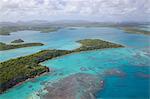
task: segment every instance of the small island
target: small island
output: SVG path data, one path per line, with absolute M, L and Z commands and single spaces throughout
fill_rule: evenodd
M 52 28 L 48 28 L 40 29 L 39 31 L 42 33 L 46 33 L 58 31 L 58 30 L 62 28 L 57 27 L 53 28 L 55 27 Z
M 135 34 L 140 34 L 149 35 L 150 37 L 150 31 L 143 30 L 137 27 L 122 27 L 121 30 L 122 28 L 125 32 Z
M 81 43 L 82 46 L 76 49 L 72 50 L 55 50 L 57 49 L 49 50 L 44 50 L 31 55 L 20 57 L 15 59 L 11 59 L 7 61 L 3 62 L 0 63 L 0 93 L 1 93 L 12 87 L 17 84 L 30 78 L 32 78 L 40 75 L 46 72 L 49 72 L 49 68 L 44 66 L 42 66 L 38 63 L 40 63 L 47 60 L 61 56 L 69 54 L 83 51 L 87 51 L 99 49 L 110 48 L 115 48 L 124 47 L 124 46 L 106 41 L 101 40 L 97 39 L 83 39 L 85 40 L 80 40 L 76 42 Z
M 18 39 L 11 42 L 12 43 L 20 43 L 25 42 L 21 39 Z
M 20 48 L 28 47 L 37 46 L 41 46 L 45 44 L 39 43 L 31 43 L 17 44 L 6 44 L 2 42 L 0 42 L 0 51 L 13 49 Z

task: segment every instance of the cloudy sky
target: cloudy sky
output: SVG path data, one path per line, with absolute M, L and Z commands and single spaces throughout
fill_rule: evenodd
M 51 21 L 58 20 L 81 20 L 100 21 L 113 21 L 117 22 L 128 21 L 146 21 L 144 22 L 150 21 L 149 16 L 150 18 L 150 0 L 0 0 L 0 21 L 20 21 L 39 20 L 47 20 Z

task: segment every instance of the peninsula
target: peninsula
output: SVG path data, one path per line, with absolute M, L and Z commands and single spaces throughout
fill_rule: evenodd
M 6 44 L 2 42 L 0 42 L 0 51 L 13 49 L 20 48 L 28 47 L 37 46 L 41 46 L 45 44 L 39 43 L 30 43 L 16 44 Z
M 15 59 L 11 59 L 7 61 L 3 62 L 0 63 L 0 93 L 1 93 L 12 87 L 17 84 L 30 78 L 32 78 L 40 75 L 41 74 L 46 73 L 44 72 L 49 72 L 49 68 L 44 66 L 40 66 L 42 65 L 38 64 L 49 59 L 55 58 L 61 56 L 68 54 L 74 53 L 76 52 L 87 51 L 99 49 L 110 48 L 116 48 L 123 47 L 122 45 L 109 42 L 97 39 L 83 39 L 85 40 L 80 40 L 76 42 L 81 43 L 82 46 L 76 49 L 72 50 L 55 50 L 57 49 L 49 50 L 44 50 L 31 55 L 20 57 Z

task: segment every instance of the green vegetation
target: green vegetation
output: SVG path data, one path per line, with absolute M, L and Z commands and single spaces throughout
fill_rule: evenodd
M 12 43 L 20 43 L 25 42 L 21 39 L 18 39 L 11 42 Z
M 123 30 L 128 33 L 134 33 L 139 34 L 150 35 L 150 32 L 145 30 L 141 30 L 140 28 L 136 27 L 122 27 Z
M 0 35 L 10 35 L 11 32 L 14 32 L 27 30 L 40 31 L 43 33 L 46 33 L 56 31 L 61 28 L 56 27 L 46 26 L 30 26 L 26 25 L 24 26 L 6 26 L 0 27 Z
M 47 72 L 50 70 L 47 67 L 43 66 L 42 67 L 39 63 L 44 61 L 50 59 L 64 55 L 68 54 L 82 51 L 86 51 L 98 49 L 108 48 L 112 48 L 123 47 L 122 45 L 116 44 L 110 42 L 104 41 L 97 39 L 84 39 L 86 40 L 82 40 L 76 41 L 82 44 L 82 46 L 81 47 L 74 50 L 69 51 L 67 50 L 44 50 L 34 54 L 22 57 L 17 58 L 15 59 L 11 59 L 7 61 L 3 62 L 0 63 L 0 91 L 1 93 L 10 88 L 18 83 L 23 81 L 29 78 L 32 78 L 45 72 Z
M 43 33 L 53 32 L 58 30 L 60 28 L 49 28 L 45 29 L 38 30 L 41 31 Z
M 0 51 L 5 50 L 13 49 L 26 47 L 37 46 L 41 46 L 45 44 L 40 43 L 31 43 L 17 44 L 7 44 L 0 42 Z
M 113 48 L 124 47 L 122 45 L 113 43 L 110 42 L 97 39 L 86 39 L 82 40 L 76 41 L 82 44 L 82 46 L 74 51 L 82 51 L 93 50 L 98 49 L 109 48 Z
M 11 32 L 8 28 L 8 30 L 1 28 L 0 29 L 0 35 L 10 35 L 10 31 Z M 13 32 L 13 31 L 12 30 L 12 32 Z
M 14 59 L 13 59 L 0 63 L 0 93 L 13 86 L 20 82 L 21 82 L 29 78 L 32 78 L 45 72 L 47 72 L 50 70 L 47 68 L 48 67 L 42 66 L 38 63 L 45 61 L 45 60 L 53 58 L 59 56 L 64 55 L 69 53 L 69 51 L 57 50 L 45 50 L 38 52 L 38 53 L 27 56 L 22 57 Z

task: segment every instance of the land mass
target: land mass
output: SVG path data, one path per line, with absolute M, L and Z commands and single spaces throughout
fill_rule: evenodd
M 110 48 L 116 48 L 123 47 L 122 45 L 109 42 L 97 39 L 86 39 L 82 40 L 76 41 L 82 44 L 82 46 L 76 49 L 72 50 L 55 50 L 57 49 L 49 50 L 44 50 L 31 55 L 26 56 L 17 58 L 15 59 L 11 59 L 7 61 L 3 62 L 0 63 L 0 93 L 1 93 L 12 87 L 20 82 L 24 81 L 27 79 L 32 78 L 38 75 L 42 74 L 46 72 L 49 72 L 49 68 L 44 66 L 42 66 L 38 63 L 40 63 L 47 60 L 61 56 L 68 54 L 74 53 L 76 52 L 87 51 L 99 49 Z
M 18 25 L 14 26 L 4 26 L 0 27 L 0 35 L 10 35 L 11 32 L 14 32 L 27 30 L 36 31 L 40 31 L 41 33 L 45 33 L 52 32 L 56 31 L 60 29 L 59 27 L 43 26 L 37 26 L 23 25 L 19 26 L 21 25 L 18 26 Z
M 37 46 L 41 46 L 45 44 L 40 43 L 31 43 L 17 44 L 7 44 L 0 42 L 0 51 L 13 49 L 20 48 L 28 47 Z
M 149 22 L 143 23 L 138 23 L 130 22 L 132 23 L 128 22 L 122 23 L 104 22 L 94 22 L 79 20 L 74 21 L 72 20 L 68 21 L 66 20 L 51 22 L 39 20 L 40 21 L 36 20 L 34 21 L 24 22 L 18 21 L 20 22 L 0 22 L 0 35 L 10 35 L 11 32 L 14 32 L 26 30 L 41 31 L 42 33 L 46 33 L 56 31 L 62 28 L 67 27 L 116 27 L 114 28 L 119 27 L 130 27 L 144 25 L 148 25 L 150 24 Z
M 121 30 L 122 28 L 125 32 L 135 34 L 140 34 L 149 35 L 150 37 L 150 31 L 143 30 L 137 27 L 121 27 Z
M 25 42 L 21 39 L 18 39 L 11 42 L 12 43 L 20 43 Z

